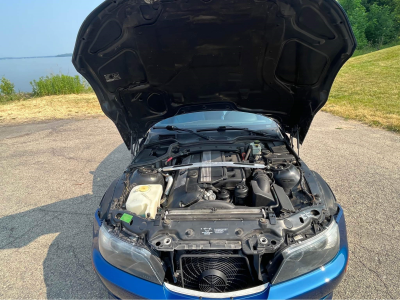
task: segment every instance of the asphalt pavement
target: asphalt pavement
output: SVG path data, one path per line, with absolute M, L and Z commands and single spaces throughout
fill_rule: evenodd
M 0 127 L 0 298 L 18 299 L 25 298 L 93 299 L 106 298 L 107 294 L 92 269 L 90 255 L 93 215 L 103 194 L 112 181 L 121 174 L 129 162 L 130 155 L 112 122 L 105 118 L 74 121 L 65 121 Z M 300 151 L 300 155 L 310 168 L 321 174 L 331 187 L 345 211 L 350 252 L 350 261 L 347 274 L 335 292 L 335 299 L 398 298 L 400 293 L 399 277 L 400 273 L 400 135 L 339 118 L 319 112 Z

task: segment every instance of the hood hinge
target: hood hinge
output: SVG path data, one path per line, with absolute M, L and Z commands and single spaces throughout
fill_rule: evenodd
M 300 158 L 300 150 L 299 133 L 300 129 L 297 124 L 292 130 L 292 131 L 290 135 L 290 139 L 291 147 L 294 148 L 294 143 L 293 139 L 294 137 L 296 138 L 297 146 L 297 153 Z
M 136 139 L 137 134 L 132 131 L 130 133 L 131 140 L 130 138 L 130 147 L 131 157 L 132 161 L 133 159 L 136 155 L 138 151 L 138 147 L 139 145 L 137 137 Z M 134 139 L 134 135 L 135 133 L 135 137 Z

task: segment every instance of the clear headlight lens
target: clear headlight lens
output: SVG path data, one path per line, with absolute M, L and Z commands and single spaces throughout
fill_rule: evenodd
M 100 229 L 99 234 L 99 245 L 100 253 L 107 262 L 116 267 L 137 277 L 159 284 L 163 283 L 165 272 L 159 260 L 147 250 L 126 242 L 109 233 L 107 229 L 103 224 Z
M 277 273 L 272 282 L 274 284 L 278 283 L 297 277 L 320 267 L 332 260 L 339 251 L 340 243 L 339 229 L 337 224 L 334 220 L 325 231 L 312 238 L 309 239 L 299 244 L 289 247 L 282 252 L 283 258 L 280 268 Z

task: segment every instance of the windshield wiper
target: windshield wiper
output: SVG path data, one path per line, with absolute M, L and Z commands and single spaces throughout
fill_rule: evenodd
M 268 134 L 260 131 L 248 129 L 248 128 L 235 127 L 229 126 L 220 126 L 216 128 L 210 128 L 197 130 L 198 132 L 211 131 L 220 131 L 235 130 L 239 130 L 246 131 L 250 133 L 256 134 L 262 136 L 274 138 L 278 138 L 277 136 Z
M 153 127 L 153 129 L 165 129 L 171 131 L 175 131 L 188 132 L 195 135 L 207 140 L 211 140 L 210 139 L 209 137 L 198 133 L 192 130 L 188 129 L 184 129 L 176 127 L 177 126 L 167 125 L 169 126 L 161 127 Z

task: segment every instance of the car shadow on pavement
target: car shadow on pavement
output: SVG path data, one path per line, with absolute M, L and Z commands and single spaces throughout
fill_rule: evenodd
M 48 250 L 43 266 L 44 281 L 47 289 L 47 299 L 92 299 L 107 298 L 107 293 L 93 270 L 91 262 L 91 248 L 94 214 L 104 193 L 113 180 L 122 174 L 129 162 L 129 153 L 123 143 L 112 151 L 99 165 L 93 173 L 93 182 L 92 193 L 35 208 L 24 212 L 0 218 L 0 228 L 3 233 L 0 237 L 0 249 L 17 249 L 25 246 L 41 236 L 53 233 L 58 233 Z

